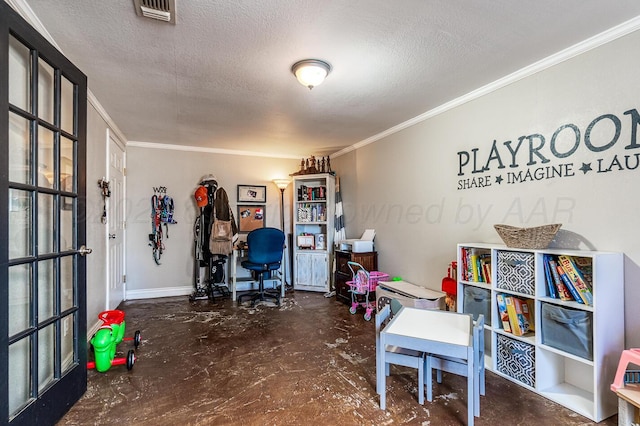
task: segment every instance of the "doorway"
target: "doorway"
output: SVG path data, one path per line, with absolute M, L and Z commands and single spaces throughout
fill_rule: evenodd
M 125 281 L 126 277 L 125 266 L 125 223 L 124 219 L 125 199 L 125 152 L 121 145 L 113 136 L 107 129 L 108 145 L 108 180 L 111 193 L 108 199 L 107 227 L 108 231 L 108 280 L 109 286 L 106 309 L 115 309 L 125 298 Z
M 70 62 L 4 2 L 0 3 L 0 161 L 0 233 L 8 237 L 0 240 L 0 378 L 0 424 L 53 424 L 85 393 L 87 372 L 85 255 L 91 251 L 85 247 L 85 174 L 87 99 L 86 77 Z

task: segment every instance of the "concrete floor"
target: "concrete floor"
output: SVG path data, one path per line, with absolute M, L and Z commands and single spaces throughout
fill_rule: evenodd
M 466 378 L 445 374 L 443 384 L 434 383 L 434 401 L 421 406 L 417 401 L 417 379 L 415 369 L 393 366 L 387 384 L 387 411 L 380 410 L 375 387 L 375 324 L 364 320 L 362 314 L 350 315 L 347 306 L 321 294 L 298 291 L 288 293 L 280 308 L 260 304 L 255 308 L 234 306 L 230 300 L 190 302 L 187 297 L 155 299 L 125 302 L 119 307 L 126 312 L 127 336 L 140 329 L 143 341 L 136 352 L 138 358 L 131 372 L 123 366 L 115 366 L 105 373 L 89 370 L 87 392 L 57 425 L 312 425 L 457 425 L 466 423 Z M 588 425 L 594 423 L 573 412 L 487 371 L 486 396 L 481 398 L 481 415 L 475 425 Z M 122 342 L 117 349 L 124 354 L 131 346 L 131 342 Z M 599 424 L 617 425 L 617 415 Z

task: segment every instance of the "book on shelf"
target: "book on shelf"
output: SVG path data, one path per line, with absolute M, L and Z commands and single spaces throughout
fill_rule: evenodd
M 522 333 L 525 334 L 531 330 L 531 317 L 529 311 L 529 306 L 526 300 L 517 297 L 513 297 L 513 304 L 515 308 L 519 327 Z
M 535 331 L 535 300 L 533 299 L 526 299 L 526 303 L 528 308 L 529 320 L 529 330 L 531 331 Z
M 549 264 L 549 260 L 550 256 L 545 254 L 543 257 L 543 264 L 548 292 L 549 297 L 554 298 L 560 298 L 556 285 L 551 272 L 551 268 Z
M 462 279 L 465 281 L 484 283 L 491 283 L 491 255 L 487 253 L 478 252 L 475 248 L 461 248 L 462 272 Z
M 573 256 L 572 258 L 577 268 L 581 271 L 586 282 L 589 288 L 593 291 L 592 284 L 593 277 L 592 276 L 592 259 L 588 257 Z
M 471 254 L 470 259 L 471 273 L 471 277 L 473 282 L 479 282 L 480 280 L 479 276 L 480 277 L 478 269 L 479 261 L 479 256 L 476 254 Z
M 505 302 L 507 307 L 507 311 L 511 329 L 513 334 L 517 336 L 521 336 L 525 334 L 529 331 L 529 318 L 528 306 L 525 301 L 514 296 L 507 296 L 505 298 Z
M 491 283 L 491 258 L 490 254 L 485 254 L 480 257 L 480 267 L 482 272 L 483 282 L 487 283 Z
M 500 293 L 496 295 L 498 307 L 498 311 L 503 328 L 504 331 L 511 333 L 512 331 L 510 325 L 506 302 L 505 299 L 505 295 Z
M 569 290 L 565 285 L 559 274 L 556 260 L 551 256 L 549 254 L 548 259 L 549 268 L 552 275 L 553 280 L 559 296 L 560 300 L 565 301 L 570 301 L 574 300 L 573 296 Z
M 460 265 L 458 265 L 460 270 L 461 279 L 464 281 L 467 281 L 467 250 L 465 247 L 461 247 L 460 250 Z
M 593 304 L 593 296 L 591 290 L 588 286 L 582 273 L 576 266 L 571 256 L 561 255 L 557 257 L 560 264 L 585 305 L 592 306 Z
M 473 274 L 472 267 L 471 257 L 473 249 L 468 248 L 464 247 L 461 250 L 461 262 L 462 260 L 461 271 L 462 279 L 465 281 L 472 281 Z
M 561 265 L 557 263 L 556 268 L 557 272 L 562 282 L 569 291 L 572 297 L 572 300 L 577 302 L 581 304 L 585 304 L 582 298 L 577 290 L 574 286 Z
M 301 184 L 298 188 L 298 192 L 297 196 L 299 201 L 317 200 L 321 201 L 326 199 L 326 186 L 310 187 Z

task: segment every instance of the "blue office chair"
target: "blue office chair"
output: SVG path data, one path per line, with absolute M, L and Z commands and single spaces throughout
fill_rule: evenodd
M 248 259 L 241 262 L 242 267 L 252 271 L 258 275 L 259 283 L 259 288 L 257 292 L 240 295 L 237 302 L 242 303 L 243 299 L 250 299 L 253 306 L 257 301 L 274 300 L 278 307 L 280 304 L 280 291 L 274 292 L 265 291 L 264 286 L 264 278 L 269 279 L 272 273 L 280 268 L 282 260 L 284 246 L 285 236 L 281 230 L 274 228 L 267 227 L 257 229 L 250 232 L 247 237 L 248 251 Z

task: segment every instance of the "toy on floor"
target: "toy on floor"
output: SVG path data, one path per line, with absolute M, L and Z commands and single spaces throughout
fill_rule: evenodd
M 351 299 L 352 301 L 350 309 L 350 314 L 355 314 L 359 305 L 365 308 L 364 320 L 368 321 L 372 318 L 372 312 L 376 309 L 375 292 L 379 280 L 389 280 L 389 275 L 385 273 L 374 271 L 368 272 L 361 264 L 350 261 L 346 263 L 352 272 L 352 280 L 345 283 L 350 286 Z M 373 297 L 373 302 L 369 299 Z M 369 295 L 373 292 L 373 296 Z
M 630 382 L 634 378 L 633 374 L 628 374 L 627 367 L 629 363 L 640 367 L 640 348 L 631 348 L 622 351 L 614 380 L 610 387 L 612 391 L 615 392 L 624 387 L 625 383 Z M 633 382 L 637 384 L 637 381 Z
M 116 350 L 116 346 L 124 340 L 133 341 L 135 349 L 139 346 L 141 339 L 140 331 L 138 329 L 132 338 L 125 338 L 124 336 L 126 325 L 124 320 L 125 312 L 118 310 L 102 311 L 97 317 L 104 322 L 103 324 L 90 341 L 94 351 L 95 361 L 87 362 L 87 369 L 95 368 L 98 372 L 105 372 L 109 370 L 111 366 L 118 365 L 126 365 L 128 371 L 132 369 L 136 359 L 135 354 L 133 349 L 129 350 L 126 357 L 115 357 Z

